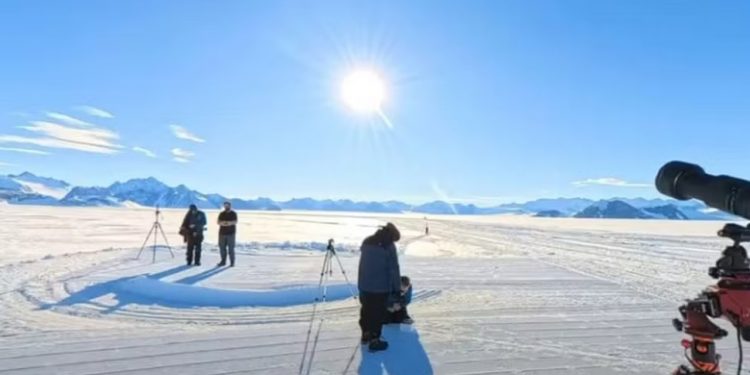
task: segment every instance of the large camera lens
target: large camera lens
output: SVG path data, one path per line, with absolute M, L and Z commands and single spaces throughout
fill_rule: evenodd
M 697 199 L 702 201 L 708 206 L 736 215 L 746 218 L 750 218 L 750 182 L 729 176 L 720 175 L 716 176 L 708 174 L 698 165 L 678 161 L 674 161 L 664 165 L 657 174 L 655 182 L 657 190 L 663 194 L 679 200 Z

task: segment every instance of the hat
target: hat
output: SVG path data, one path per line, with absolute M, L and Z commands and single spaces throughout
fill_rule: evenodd
M 388 222 L 382 229 L 384 232 L 388 234 L 390 238 L 393 242 L 397 242 L 399 241 L 401 236 L 400 232 L 394 224 L 390 222 Z
M 190 210 L 197 210 L 197 206 L 195 204 L 191 204 L 189 207 Z

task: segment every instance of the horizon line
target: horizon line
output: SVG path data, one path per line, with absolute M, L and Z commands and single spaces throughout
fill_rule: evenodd
M 493 203 L 483 204 L 479 202 L 491 202 L 485 197 L 451 198 L 447 199 L 418 197 L 409 197 L 378 199 L 368 199 L 345 197 L 295 196 L 284 198 L 273 198 L 269 196 L 239 196 L 231 197 L 217 192 L 207 193 L 196 190 L 181 182 L 172 186 L 153 176 L 130 178 L 124 181 L 115 181 L 105 186 L 88 186 L 73 184 L 65 180 L 53 177 L 47 177 L 25 170 L 16 174 L 12 173 L 0 176 L 15 177 L 26 174 L 37 177 L 62 181 L 72 188 L 107 188 L 118 183 L 125 183 L 136 180 L 154 180 L 170 188 L 184 187 L 192 191 L 205 195 L 219 195 L 229 200 L 253 200 L 268 199 L 276 203 L 285 203 L 295 200 L 309 199 L 317 201 L 350 201 L 356 203 L 386 203 L 391 202 L 409 205 L 413 207 L 436 203 L 445 203 L 451 205 L 473 205 L 478 208 L 490 208 L 518 204 L 524 204 L 540 200 L 572 200 L 577 199 L 595 202 L 617 200 L 633 200 L 637 199 L 652 200 L 674 200 L 668 197 L 655 197 L 651 198 L 643 196 L 630 197 L 618 196 L 613 196 L 605 198 L 596 198 L 577 195 L 573 196 L 544 196 L 510 199 L 506 201 L 499 199 Z

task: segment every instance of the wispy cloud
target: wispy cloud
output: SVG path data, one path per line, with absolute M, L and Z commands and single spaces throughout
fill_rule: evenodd
M 642 188 L 651 187 L 651 184 L 629 182 L 621 179 L 610 177 L 606 177 L 602 178 L 590 178 L 585 180 L 573 182 L 573 185 L 580 186 L 604 186 L 623 187 Z
M 155 153 L 147 149 L 143 148 L 139 146 L 135 146 L 131 148 L 133 151 L 141 153 L 148 157 L 152 158 L 156 158 L 157 157 Z
M 205 140 L 193 134 L 185 128 L 179 125 L 172 124 L 170 127 L 173 133 L 177 138 L 191 141 L 204 144 Z
M 173 160 L 177 162 L 183 163 L 187 163 L 191 161 L 191 160 L 195 155 L 196 154 L 190 151 L 178 148 L 173 148 L 171 152 L 173 156 Z
M 113 114 L 105 110 L 91 106 L 77 106 L 76 109 L 88 115 L 101 118 L 105 118 L 109 119 L 114 118 Z
M 64 114 L 53 112 L 46 112 L 47 117 L 48 117 L 66 124 L 74 126 L 83 127 L 94 127 L 95 125 Z
M 0 147 L 0 151 L 4 151 L 22 153 L 38 155 L 49 155 L 50 153 L 43 151 L 31 149 L 20 148 L 4 147 Z
M 3 167 L 14 166 L 14 164 L 3 162 L 0 161 L 0 167 Z
M 42 121 L 32 121 L 31 125 L 18 127 L 20 128 L 39 135 L 38 137 L 13 135 L 4 135 L 0 134 L 0 143 L 27 144 L 31 144 L 43 147 L 69 149 L 86 152 L 108 154 L 118 153 L 122 146 L 113 142 L 119 138 L 118 134 L 109 130 L 95 127 L 87 128 L 82 128 L 72 127 L 50 122 Z

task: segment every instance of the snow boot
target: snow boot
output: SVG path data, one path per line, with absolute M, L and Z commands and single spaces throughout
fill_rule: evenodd
M 384 341 L 379 338 L 375 338 L 370 341 L 368 347 L 369 351 L 372 352 L 383 351 L 387 349 L 389 344 L 385 341 Z
M 363 332 L 361 338 L 361 342 L 364 346 L 364 344 L 368 344 L 371 340 L 371 336 L 369 332 Z

